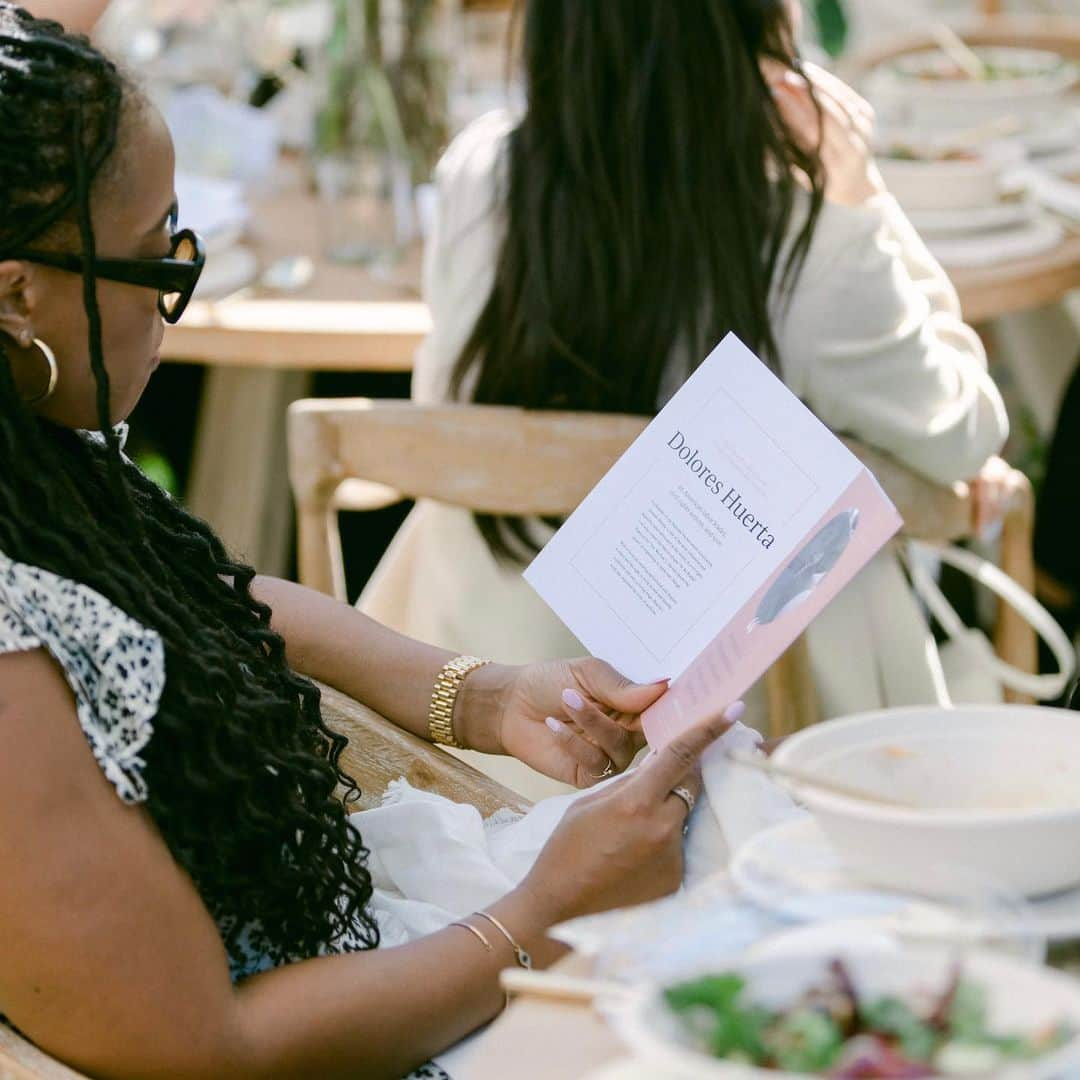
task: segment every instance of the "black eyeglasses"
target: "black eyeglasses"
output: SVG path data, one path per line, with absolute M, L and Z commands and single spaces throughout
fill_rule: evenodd
M 158 308 L 165 321 L 171 324 L 178 322 L 190 300 L 205 264 L 205 246 L 200 236 L 189 228 L 172 233 L 169 256 L 159 259 L 130 259 L 96 258 L 93 264 L 95 276 L 101 279 L 154 289 L 159 293 Z M 5 258 L 30 262 L 70 272 L 83 272 L 86 259 L 83 255 L 27 249 L 5 254 Z

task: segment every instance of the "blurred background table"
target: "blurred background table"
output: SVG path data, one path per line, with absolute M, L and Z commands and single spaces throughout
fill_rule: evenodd
M 308 394 L 315 371 L 410 372 L 415 349 L 431 327 L 428 311 L 419 298 L 420 250 L 412 247 L 393 267 L 375 268 L 331 263 L 319 253 L 326 232 L 325 209 L 315 197 L 295 188 L 256 200 L 250 239 L 261 273 L 282 257 L 309 256 L 314 274 L 302 288 L 286 293 L 256 285 L 223 299 L 192 302 L 181 323 L 168 329 L 161 354 L 166 361 L 200 363 L 208 368 L 198 420 L 187 501 L 193 512 L 211 522 L 234 551 L 265 573 L 285 574 L 290 561 L 292 512 L 286 475 L 284 421 L 289 403 Z
M 322 208 L 314 197 L 295 188 L 257 201 L 251 240 L 261 271 L 283 257 L 310 256 L 314 274 L 305 286 L 287 294 L 256 285 L 219 300 L 193 302 L 179 326 L 169 327 L 162 353 L 165 361 L 201 363 L 208 368 L 197 427 L 188 502 L 195 513 L 213 523 L 230 547 L 265 573 L 285 573 L 291 556 L 291 514 L 285 464 L 284 416 L 289 403 L 309 393 L 313 372 L 410 372 L 416 348 L 430 329 L 430 314 L 419 297 L 420 250 L 411 248 L 395 266 L 378 269 L 330 263 L 318 251 L 327 226 Z M 1050 303 L 1080 285 L 1080 235 L 1070 234 L 1057 249 L 1032 258 L 953 273 L 966 318 L 975 323 Z
M 999 316 L 1033 309 L 1061 300 L 1070 290 L 1080 287 L 1080 233 L 1070 232 L 1057 247 L 1039 255 L 985 267 L 949 269 L 949 275 L 958 290 L 965 320 L 973 324 L 986 323 Z

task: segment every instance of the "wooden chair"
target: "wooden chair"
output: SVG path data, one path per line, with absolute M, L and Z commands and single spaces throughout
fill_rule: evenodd
M 377 805 L 390 782 L 404 776 L 413 787 L 439 793 L 454 801 L 474 805 L 485 818 L 503 807 L 525 812 L 531 804 L 522 797 L 459 759 L 391 723 L 377 713 L 336 690 L 323 686 L 322 713 L 328 727 L 348 737 L 350 743 L 341 756 L 343 768 L 360 786 L 362 795 L 354 809 L 367 809 Z
M 349 737 L 349 744 L 342 756 L 344 768 L 361 786 L 362 798 L 350 808 L 365 809 L 378 804 L 382 793 L 391 781 L 403 775 L 415 787 L 438 792 L 449 798 L 476 806 L 485 817 L 504 807 L 524 812 L 531 805 L 518 795 L 454 757 L 394 725 L 371 710 L 339 692 L 323 686 L 323 717 L 329 727 Z M 84 1076 L 50 1057 L 4 1024 L 0 1023 L 0 1080 L 89 1080 Z
M 564 516 L 570 513 L 645 426 L 647 418 L 620 415 L 529 411 L 516 408 L 475 405 L 422 406 L 403 401 L 305 400 L 291 405 L 288 421 L 290 476 L 297 506 L 300 581 L 345 600 L 344 576 L 336 514 L 341 509 L 375 509 L 405 498 L 424 498 L 495 514 Z M 937 487 L 875 451 L 849 441 L 851 448 L 873 471 L 904 517 L 908 536 L 949 542 L 969 535 L 973 508 L 965 484 L 950 488 Z M 765 676 L 771 734 L 782 735 L 806 726 L 819 718 L 804 639 L 800 639 Z M 1001 560 L 1003 568 L 1028 589 L 1034 585 L 1031 549 L 1032 506 L 1029 486 L 1023 481 L 1015 504 L 1006 521 Z M 1027 671 L 1036 670 L 1036 639 L 1025 622 L 1003 606 L 996 635 L 998 654 Z

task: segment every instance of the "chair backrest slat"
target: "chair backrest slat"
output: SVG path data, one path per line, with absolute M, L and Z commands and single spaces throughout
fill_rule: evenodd
M 512 515 L 565 515 L 571 512 L 644 428 L 649 418 L 613 414 L 535 411 L 488 405 L 418 405 L 410 402 L 349 399 L 301 401 L 291 407 L 289 421 L 291 474 L 298 503 L 322 515 L 329 511 L 333 493 L 345 480 L 358 479 L 390 487 L 406 498 L 427 498 L 481 512 Z M 945 541 L 966 535 L 970 527 L 970 503 L 964 489 L 937 486 L 876 451 L 846 439 L 853 452 L 870 467 L 900 510 L 908 535 Z
M 386 485 L 411 498 L 430 498 L 475 510 L 499 514 L 563 514 L 570 513 L 649 421 L 645 418 L 619 415 L 529 411 L 510 407 L 457 405 L 419 407 L 408 402 L 355 400 L 297 403 L 290 412 L 290 441 L 319 446 L 325 453 L 311 476 L 298 478 L 301 489 L 305 479 L 324 485 L 335 477 L 355 477 Z

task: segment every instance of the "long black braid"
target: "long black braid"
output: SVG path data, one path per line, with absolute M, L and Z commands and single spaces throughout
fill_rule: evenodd
M 146 758 L 147 807 L 174 856 L 193 879 L 233 951 L 241 931 L 259 928 L 250 942 L 274 963 L 299 959 L 341 946 L 346 935 L 367 948 L 376 946 L 379 933 L 366 907 L 372 891 L 365 850 L 334 791 L 340 783 L 353 795 L 357 789 L 337 764 L 346 741 L 322 724 L 318 688 L 288 669 L 282 639 L 270 629 L 270 611 L 250 594 L 254 570 L 231 559 L 214 532 L 125 462 L 110 424 L 109 391 L 94 273 L 88 259 L 83 291 L 103 444 L 39 418 L 20 399 L 0 337 L 0 552 L 91 587 L 163 638 L 168 676 Z M 94 256 L 91 195 L 112 170 L 122 110 L 138 107 L 138 94 L 87 40 L 0 1 L 0 258 L 30 241 L 49 242 L 66 230 L 78 236 L 79 251 Z

